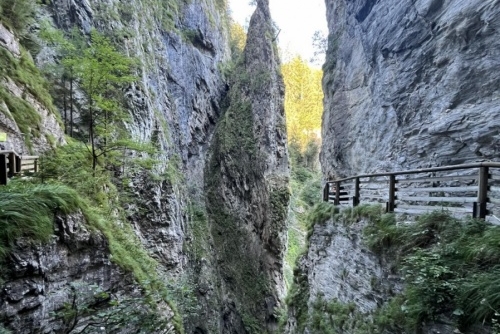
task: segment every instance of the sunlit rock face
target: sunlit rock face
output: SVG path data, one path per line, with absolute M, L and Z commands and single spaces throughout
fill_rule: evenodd
M 348 175 L 365 172 L 454 164 L 482 160 L 497 160 L 500 148 L 499 122 L 500 118 L 500 79 L 497 73 L 500 66 L 500 7 L 498 1 L 397 0 L 326 0 L 327 16 L 330 33 L 323 85 L 325 93 L 325 112 L 323 120 L 323 144 L 321 159 L 325 176 Z

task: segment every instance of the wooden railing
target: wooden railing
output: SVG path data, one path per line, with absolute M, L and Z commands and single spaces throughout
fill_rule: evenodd
M 0 151 L 0 185 L 6 185 L 9 178 L 17 175 L 21 175 L 29 173 L 36 173 L 38 170 L 38 156 L 29 156 L 25 155 L 21 156 L 14 151 L 10 150 L 8 151 Z
M 326 182 L 323 196 L 324 200 L 332 202 L 336 205 L 356 206 L 362 203 L 386 203 L 386 212 L 391 212 L 411 214 L 419 214 L 442 208 L 447 210 L 454 214 L 463 215 L 469 214 L 476 218 L 485 218 L 489 215 L 500 215 L 500 163 L 490 162 L 477 163 L 385 173 L 359 175 Z

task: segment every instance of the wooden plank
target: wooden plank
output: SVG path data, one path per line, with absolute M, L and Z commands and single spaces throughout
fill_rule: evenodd
M 21 171 L 26 171 L 33 170 L 35 169 L 35 165 L 33 164 L 29 165 L 25 165 L 21 166 Z
M 495 204 L 500 205 L 500 198 L 497 198 L 489 197 L 488 201 L 491 203 Z
M 362 205 L 364 203 L 364 199 L 375 199 L 385 201 L 387 201 L 388 197 L 386 196 L 367 196 L 361 195 L 361 201 Z
M 399 192 L 461 192 L 474 191 L 478 191 L 478 187 L 476 186 L 468 186 L 464 187 L 443 187 L 421 188 L 397 188 L 398 193 Z M 499 190 L 500 192 L 500 187 Z
M 490 174 L 490 180 L 495 180 L 500 181 L 500 175 Z
M 21 159 L 26 160 L 32 160 L 39 159 L 39 156 L 32 156 L 25 155 L 21 156 Z
M 462 207 L 455 207 L 433 206 L 427 206 L 409 205 L 397 204 L 396 207 L 398 209 L 423 210 L 427 211 L 431 211 L 440 210 L 453 212 L 458 213 L 472 213 L 472 208 Z
M 500 192 L 500 187 L 492 186 L 490 186 L 489 189 L 490 191 L 499 192 Z
M 360 180 L 360 184 L 362 185 L 365 184 L 388 184 L 389 180 L 390 179 L 385 179 L 387 180 L 365 180 L 367 181 Z
M 456 175 L 458 176 L 454 176 L 432 177 L 413 178 L 409 179 L 399 179 L 398 178 L 397 183 L 401 183 L 420 182 L 431 182 L 446 181 L 450 181 L 471 180 L 477 180 L 477 175 Z
M 477 197 L 402 197 L 398 196 L 397 200 L 406 201 L 414 201 L 435 202 L 440 202 L 459 203 L 473 203 L 477 201 Z
M 360 190 L 387 190 L 388 188 L 388 183 L 384 185 L 382 185 L 377 187 L 376 185 L 372 184 L 368 184 L 364 186 L 360 186 Z

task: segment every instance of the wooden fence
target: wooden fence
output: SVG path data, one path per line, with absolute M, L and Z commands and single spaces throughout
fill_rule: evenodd
M 442 208 L 447 210 L 456 215 L 471 215 L 475 218 L 485 219 L 488 215 L 495 216 L 500 216 L 500 163 L 490 162 L 468 164 L 396 172 L 360 175 L 342 179 L 329 181 L 325 184 L 323 199 L 339 206 L 356 206 L 362 203 L 386 203 L 386 212 L 391 212 L 411 214 L 420 214 Z
M 9 151 L 0 151 L 0 185 L 7 185 L 8 179 L 14 176 L 21 175 L 28 173 L 34 173 L 38 171 L 38 156 L 30 156 L 24 155 L 22 156 L 11 150 Z

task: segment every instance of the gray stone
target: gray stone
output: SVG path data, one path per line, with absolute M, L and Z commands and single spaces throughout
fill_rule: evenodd
M 387 0 L 379 1 L 364 0 L 348 1 L 327 0 L 330 41 L 324 78 L 325 110 L 323 121 L 323 144 L 321 159 L 325 176 L 346 176 L 361 173 L 455 164 L 487 160 L 497 160 L 500 148 L 499 124 L 500 118 L 500 80 L 496 74 L 500 64 L 499 42 L 500 8 L 498 1 L 432 1 L 428 0 L 406 1 Z

